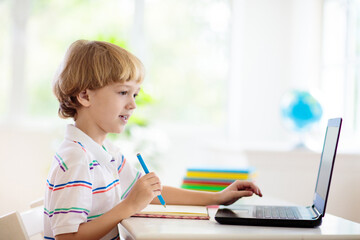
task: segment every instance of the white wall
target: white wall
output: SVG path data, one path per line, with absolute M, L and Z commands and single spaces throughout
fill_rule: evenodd
M 33 201 L 43 197 L 46 185 L 46 180 L 52 159 L 57 147 L 62 140 L 64 127 L 49 127 L 12 125 L 8 123 L 7 125 L 0 124 L 0 190 L 0 216 L 11 211 L 24 211 L 30 208 L 30 203 Z

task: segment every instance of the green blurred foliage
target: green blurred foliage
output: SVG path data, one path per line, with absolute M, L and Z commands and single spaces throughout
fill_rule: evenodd
M 128 45 L 127 42 L 117 35 L 118 34 L 112 33 L 101 33 L 97 35 L 96 40 L 101 41 L 103 41 L 111 43 L 119 46 L 125 49 L 128 49 Z
M 55 97 L 52 93 L 51 87 L 49 82 L 41 84 L 38 84 L 31 86 L 29 92 L 33 97 L 29 98 L 29 110 L 28 108 L 29 113 L 33 115 L 44 116 L 52 116 L 57 113 L 58 103 Z

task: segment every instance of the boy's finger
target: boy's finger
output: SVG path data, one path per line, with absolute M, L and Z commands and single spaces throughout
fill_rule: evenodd
M 154 192 L 155 196 L 161 195 L 161 191 L 157 190 L 155 191 Z
M 260 190 L 259 187 L 252 182 L 248 182 L 250 188 L 258 195 L 262 195 Z
M 244 181 L 242 182 L 238 181 L 237 184 L 237 188 L 238 190 L 242 190 L 251 191 L 258 195 L 262 197 L 262 194 L 259 188 L 252 182 L 248 181 Z
M 154 177 L 157 177 L 156 173 L 152 172 L 149 173 L 144 175 L 143 178 L 146 179 Z
M 156 183 L 157 184 L 152 184 L 151 187 L 153 190 L 161 190 L 162 188 L 162 186 L 160 184 Z
M 154 174 L 148 173 L 150 174 L 145 174 L 147 175 L 143 176 L 143 180 L 146 181 L 156 182 L 160 182 L 160 181 L 159 177 L 155 174 Z
M 251 196 L 255 193 L 252 191 L 238 191 L 240 192 L 236 192 L 236 197 L 238 198 Z

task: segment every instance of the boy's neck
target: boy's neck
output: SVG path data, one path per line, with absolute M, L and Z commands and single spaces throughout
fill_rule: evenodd
M 95 141 L 97 143 L 101 146 L 102 146 L 104 141 L 106 137 L 106 133 L 102 131 L 92 124 L 91 121 L 86 120 L 86 121 L 80 118 L 77 118 L 75 122 L 75 127 L 76 127 L 82 131 Z

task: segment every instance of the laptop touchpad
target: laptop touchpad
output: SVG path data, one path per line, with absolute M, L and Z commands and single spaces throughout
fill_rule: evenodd
M 235 207 L 234 206 L 227 208 L 226 207 L 222 210 L 224 210 L 229 214 L 231 211 L 232 215 L 236 215 L 238 217 L 242 217 L 244 218 L 252 216 L 252 211 L 253 207 L 251 206 L 237 206 Z

